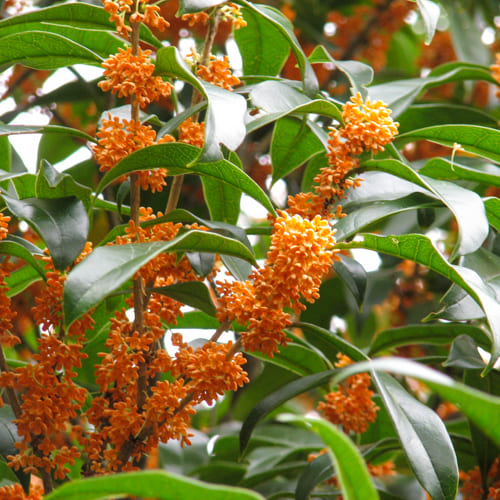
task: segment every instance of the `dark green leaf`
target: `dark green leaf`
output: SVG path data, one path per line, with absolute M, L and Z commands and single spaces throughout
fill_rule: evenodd
M 181 15 L 187 13 L 192 13 L 201 11 L 220 4 L 220 0 L 180 0 L 180 6 L 179 10 L 178 15 Z
M 95 142 L 95 138 L 80 130 L 62 126 L 53 125 L 35 126 L 13 125 L 8 125 L 0 124 L 0 136 L 8 135 L 31 134 L 38 134 L 36 133 L 45 134 L 49 133 L 60 134 L 66 134 L 81 138 L 88 141 Z
M 156 287 L 150 290 L 153 292 L 168 296 L 184 304 L 200 310 L 213 317 L 216 317 L 216 309 L 206 285 L 200 282 L 194 281 L 190 282 L 184 282 L 162 287 Z
M 377 334 L 370 348 L 370 355 L 405 345 L 416 344 L 448 344 L 461 335 L 467 335 L 477 341 L 479 345 L 489 349 L 491 342 L 488 336 L 481 328 L 471 325 L 455 323 L 420 325 L 411 325 L 382 331 Z
M 484 202 L 489 222 L 496 230 L 500 232 L 500 199 L 492 197 L 491 198 L 487 198 Z
M 185 233 L 167 242 L 156 242 L 98 247 L 85 259 L 70 272 L 66 281 L 64 295 L 64 307 L 65 323 L 67 327 L 74 321 L 87 312 L 96 305 L 104 298 L 122 285 L 138 271 L 142 266 L 161 253 L 166 252 L 181 252 L 196 251 L 229 254 L 254 262 L 253 256 L 248 248 L 238 241 L 209 232 L 194 230 Z
M 243 424 L 240 433 L 240 448 L 242 454 L 245 451 L 252 433 L 256 425 L 266 416 L 271 412 L 289 400 L 302 393 L 327 383 L 338 370 L 330 370 L 303 377 L 284 386 L 277 391 L 261 400 L 250 412 Z
M 369 234 L 360 235 L 361 241 L 337 244 L 338 248 L 366 248 L 417 262 L 446 277 L 465 290 L 484 309 L 492 334 L 492 358 L 486 370 L 490 370 L 500 354 L 500 305 L 489 287 L 485 285 L 479 275 L 470 269 L 449 264 L 434 246 L 430 239 L 422 235 L 412 234 L 396 236 L 380 236 Z
M 470 370 L 470 369 L 479 370 L 484 368 L 484 362 L 479 354 L 477 347 L 477 343 L 470 337 L 466 335 L 461 335 L 454 340 L 450 349 L 448 357 L 442 365 L 446 367 L 455 367 Z
M 345 284 L 354 297 L 359 307 L 362 307 L 366 289 L 367 277 L 366 272 L 362 265 L 356 261 L 341 254 L 341 261 L 334 261 L 334 269 Z
M 330 456 L 327 454 L 322 454 L 316 458 L 306 466 L 299 477 L 295 493 L 295 500 L 309 500 L 312 492 L 317 485 L 331 478 L 334 474 L 334 470 Z
M 45 274 L 43 268 L 37 260 L 33 256 L 33 252 L 40 256 L 44 254 L 41 250 L 26 242 L 28 245 L 22 243 L 23 239 L 11 235 L 0 242 L 0 254 L 12 255 L 23 260 L 28 264 L 38 273 L 40 277 L 45 278 Z
M 17 270 L 11 272 L 10 276 L 6 277 L 6 284 L 9 291 L 5 293 L 8 297 L 12 297 L 22 292 L 29 286 L 33 283 L 41 280 L 42 278 L 39 272 L 33 267 L 28 265 L 29 266 L 24 266 Z
M 247 25 L 247 26 L 234 31 L 234 38 L 238 46 L 243 62 L 243 71 L 244 75 L 267 75 L 274 76 L 279 74 L 290 52 L 290 45 L 286 37 L 270 20 L 247 8 L 243 8 L 242 13 Z
M 342 431 L 329 422 L 315 418 L 304 418 L 314 431 L 318 433 L 328 447 L 329 454 L 334 466 L 337 478 L 339 482 L 343 497 L 347 500 L 377 500 L 379 496 L 374 486 L 366 465 L 359 451 L 355 446 L 351 439 Z
M 324 147 L 321 142 L 312 131 L 305 120 L 301 121 L 289 117 L 285 117 L 277 120 L 273 133 L 271 145 L 271 154 L 273 169 L 273 182 L 276 182 L 301 165 Z
M 195 498 L 202 498 L 206 500 L 264 500 L 262 496 L 255 492 L 241 488 L 204 483 L 198 480 L 161 471 L 141 471 L 75 480 L 60 487 L 45 498 L 49 500 L 103 500 L 111 497 L 115 498 L 132 495 L 144 497 L 153 497 L 159 500 L 191 500 Z
M 458 487 L 458 467 L 454 449 L 444 423 L 437 414 L 422 403 L 410 396 L 394 378 L 384 373 L 374 373 L 373 378 L 386 408 L 391 416 L 402 446 L 405 450 L 409 462 L 418 480 L 430 495 L 433 500 L 455 500 Z
M 24 220 L 41 236 L 48 248 L 56 269 L 64 270 L 75 260 L 82 251 L 87 240 L 89 222 L 85 208 L 81 201 L 74 197 L 59 198 L 55 199 L 29 198 L 18 200 L 5 195 L 3 197 L 9 210 L 17 217 Z
M 17 63 L 37 70 L 49 70 L 61 68 L 77 64 L 85 64 L 99 66 L 104 58 L 91 50 L 61 35 L 39 31 L 30 31 L 13 34 L 0 39 L 0 68 L 4 69 Z
M 256 14 L 262 17 L 272 23 L 276 29 L 280 31 L 287 39 L 297 60 L 304 84 L 305 93 L 310 97 L 314 97 L 317 93 L 319 89 L 318 81 L 311 65 L 307 59 L 298 40 L 293 31 L 293 26 L 287 18 L 279 11 L 275 8 L 260 4 L 256 5 L 246 0 L 239 0 L 234 2 L 243 5 Z
M 174 46 L 161 48 L 157 53 L 155 75 L 179 78 L 189 83 L 205 96 L 208 102 L 208 107 L 205 119 L 205 143 L 201 157 L 203 161 L 215 161 L 221 159 L 220 144 L 224 145 L 229 149 L 233 151 L 239 146 L 246 136 L 245 125 L 246 100 L 240 95 L 202 81 L 195 77 Z
M 372 82 L 374 74 L 373 70 L 369 65 L 356 61 L 344 61 L 334 59 L 328 51 L 322 46 L 316 46 L 309 58 L 310 63 L 333 63 L 337 69 L 345 74 L 351 85 L 351 91 L 353 95 L 359 92 L 365 100 L 368 92 L 365 87 Z
M 500 168 L 490 164 L 484 165 L 484 168 L 476 168 L 459 164 L 442 158 L 433 158 L 426 163 L 424 167 L 419 170 L 419 173 L 435 179 L 454 180 L 465 180 L 474 181 L 498 187 L 500 187 Z
M 233 187 L 259 201 L 271 214 L 275 215 L 275 211 L 269 199 L 259 186 L 245 173 L 235 165 L 225 159 L 212 163 L 194 163 L 199 153 L 199 149 L 191 145 L 180 143 L 167 143 L 143 148 L 131 154 L 122 160 L 103 177 L 97 188 L 97 193 L 101 193 L 104 188 L 123 175 L 128 174 L 134 171 L 147 170 L 162 167 L 167 169 L 170 175 L 195 174 L 215 179 Z
M 458 240 L 453 252 L 452 259 L 457 255 L 462 255 L 474 252 L 482 245 L 488 234 L 489 227 L 483 202 L 477 194 L 453 183 L 432 179 L 421 175 L 403 163 L 397 160 L 370 160 L 362 164 L 370 169 L 379 170 L 392 174 L 425 188 L 450 209 L 456 218 L 459 229 Z

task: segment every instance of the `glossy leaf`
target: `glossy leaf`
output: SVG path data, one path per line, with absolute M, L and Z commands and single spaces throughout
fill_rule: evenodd
M 280 11 L 266 5 L 258 4 L 254 4 L 246 0 L 238 0 L 234 2 L 243 5 L 254 12 L 257 15 L 262 17 L 268 21 L 285 36 L 290 44 L 296 58 L 303 80 L 305 93 L 310 97 L 314 97 L 317 93 L 319 89 L 319 85 L 316 76 L 312 67 L 304 53 L 298 40 L 294 33 L 292 24 Z
M 73 263 L 83 249 L 87 240 L 89 222 L 85 208 L 81 201 L 74 197 L 58 198 L 54 199 L 32 198 L 17 200 L 3 194 L 3 198 L 9 210 L 17 217 L 24 220 L 41 236 L 48 248 L 56 269 L 63 270 Z
M 199 12 L 208 8 L 213 7 L 220 4 L 220 0 L 180 0 L 180 6 L 179 10 L 178 15 L 181 15 L 187 13 L 192 13 Z
M 372 356 L 377 353 L 405 345 L 416 344 L 448 344 L 460 335 L 467 335 L 477 341 L 479 345 L 489 349 L 491 342 L 489 338 L 481 328 L 472 325 L 452 323 L 439 323 L 430 325 L 410 325 L 382 331 L 377 334 L 370 348 L 370 355 Z
M 439 5 L 430 0 L 416 0 L 420 12 L 423 19 L 426 32 L 425 42 L 428 46 L 430 44 L 434 36 L 440 15 L 441 11 Z
M 199 153 L 199 148 L 181 143 L 167 143 L 143 148 L 131 154 L 122 160 L 102 178 L 97 189 L 98 194 L 107 186 L 123 175 L 136 171 L 162 167 L 167 169 L 170 175 L 191 174 L 196 174 L 214 179 L 225 183 L 247 194 L 261 203 L 271 214 L 275 215 L 275 211 L 269 199 L 258 185 L 245 173 L 235 165 L 225 159 L 212 163 L 194 163 Z
M 449 264 L 434 246 L 430 239 L 422 235 L 414 234 L 395 236 L 380 236 L 369 234 L 360 235 L 361 240 L 349 243 L 338 244 L 338 248 L 364 248 L 374 250 L 417 262 L 446 277 L 466 291 L 484 310 L 492 333 L 492 360 L 486 369 L 491 370 L 495 360 L 500 356 L 500 306 L 490 290 L 483 282 L 479 275 L 473 271 L 464 267 Z
M 347 500 L 377 500 L 379 496 L 374 486 L 369 472 L 361 454 L 352 441 L 345 433 L 326 420 L 321 420 L 317 418 L 305 418 L 304 420 L 310 425 L 313 430 L 319 434 L 328 447 L 328 452 L 332 460 L 343 498 Z
M 257 424 L 266 416 L 284 403 L 298 395 L 327 383 L 338 370 L 330 370 L 303 377 L 286 385 L 277 391 L 261 399 L 252 409 L 243 423 L 240 432 L 240 450 L 242 454 L 245 451 L 253 431 Z
M 400 161 L 394 160 L 371 160 L 362 164 L 371 169 L 375 169 L 390 173 L 425 188 L 450 209 L 456 218 L 459 229 L 459 234 L 457 243 L 451 258 L 460 255 L 472 253 L 482 245 L 488 234 L 489 227 L 483 202 L 477 194 L 453 183 L 431 179 L 421 175 Z
M 224 145 L 229 149 L 234 151 L 245 138 L 245 129 L 244 120 L 246 109 L 246 100 L 240 95 L 199 80 L 191 71 L 175 47 L 171 46 L 158 50 L 156 57 L 155 75 L 179 78 L 189 83 L 199 91 L 208 100 L 208 107 L 205 119 L 205 143 L 201 157 L 202 161 L 215 161 L 221 159 L 220 144 Z
M 8 290 L 6 293 L 7 297 L 12 297 L 24 291 L 28 287 L 32 284 L 36 282 L 41 280 L 42 278 L 38 270 L 31 266 L 27 265 L 22 267 L 19 269 L 11 272 L 10 276 L 5 279 Z
M 384 371 L 416 378 L 425 382 L 428 387 L 437 393 L 444 399 L 457 405 L 461 412 L 465 415 L 498 445 L 500 445 L 500 398 L 474 389 L 454 380 L 450 377 L 430 368 L 407 359 L 387 357 L 357 364 L 343 369 L 339 377 L 332 381 L 336 382 L 355 373 L 360 373 L 368 371 Z
M 334 262 L 333 268 L 337 273 L 354 297 L 359 307 L 363 304 L 366 289 L 367 279 L 367 275 L 365 270 L 362 265 L 355 260 L 341 255 L 341 260 Z
M 169 241 L 106 246 L 98 247 L 85 259 L 70 272 L 66 281 L 64 295 L 64 312 L 66 328 L 95 306 L 108 295 L 122 285 L 138 271 L 142 266 L 161 253 L 166 252 L 185 252 L 194 251 L 229 254 L 245 259 L 253 263 L 254 259 L 248 248 L 238 241 L 210 232 L 194 230 L 185 233 Z
M 490 164 L 486 165 L 482 169 L 456 163 L 443 158 L 433 158 L 426 163 L 419 171 L 419 173 L 436 179 L 453 180 L 465 180 L 478 182 L 493 186 L 500 187 L 500 168 Z
M 484 204 L 485 204 L 486 211 L 489 222 L 497 231 L 500 231 L 500 199 L 491 197 L 485 200 Z
M 184 304 L 200 310 L 213 317 L 216 317 L 216 310 L 206 285 L 200 282 L 194 281 L 189 282 L 184 282 L 162 287 L 156 287 L 149 290 L 153 292 L 168 296 Z
M 58 34 L 39 31 L 31 31 L 12 34 L 0 39 L 0 68 L 4 69 L 17 63 L 37 70 L 52 70 L 78 64 L 85 64 L 99 66 L 104 58 L 91 50 Z
M 243 75 L 266 75 L 275 76 L 280 72 L 290 52 L 290 45 L 285 35 L 270 20 L 247 8 L 243 8 L 242 13 L 247 25 L 246 26 L 234 31 L 234 38 L 238 46 L 243 62 Z
M 198 480 L 162 471 L 143 471 L 81 479 L 65 484 L 47 496 L 47 500 L 102 500 L 112 497 L 122 497 L 131 495 L 145 497 L 153 497 L 159 500 L 190 500 L 201 497 L 205 500 L 264 500 L 262 496 L 255 492 L 241 488 L 204 483 Z
M 321 454 L 313 460 L 305 467 L 298 480 L 295 495 L 296 500 L 309 500 L 310 496 L 317 485 L 331 478 L 335 472 L 329 454 Z
M 305 120 L 299 121 L 289 117 L 284 117 L 277 121 L 272 137 L 271 148 L 271 156 L 273 168 L 273 182 L 276 182 L 301 165 L 324 147 L 321 142 L 312 131 Z
M 466 152 L 486 158 L 498 163 L 500 162 L 500 153 L 497 146 L 500 139 L 500 130 L 474 125 L 468 125 L 454 124 L 428 127 L 403 134 L 397 137 L 400 139 L 420 140 L 424 139 L 453 148 L 456 145 L 460 146 Z
M 309 58 L 310 63 L 333 63 L 337 69 L 345 74 L 351 85 L 351 93 L 354 95 L 359 92 L 363 97 L 365 99 L 368 93 L 366 86 L 372 82 L 374 74 L 373 69 L 368 65 L 361 62 L 352 60 L 346 61 L 338 60 L 334 59 L 328 51 L 322 46 L 316 46 Z
M 372 375 L 375 383 L 394 424 L 402 446 L 405 450 L 407 458 L 418 480 L 430 495 L 433 500 L 455 500 L 458 487 L 458 466 L 453 446 L 445 426 L 443 422 L 438 415 L 425 405 L 408 394 L 404 388 L 392 377 L 384 373 L 377 373 Z
M 49 133 L 60 134 L 66 134 L 92 142 L 96 142 L 95 138 L 78 129 L 54 125 L 35 126 L 13 125 L 8 125 L 0 124 L 0 136 L 8 135 L 31 134 L 45 134 Z
M 0 241 L 0 254 L 11 255 L 23 260 L 28 264 L 38 273 L 40 277 L 45 278 L 45 273 L 43 267 L 38 260 L 34 258 L 33 253 L 41 257 L 44 255 L 42 251 L 27 241 L 13 235 L 9 235 L 7 238 Z
M 250 120 L 247 124 L 247 132 L 251 132 L 265 125 L 288 115 L 297 114 L 304 115 L 310 113 L 321 115 L 341 121 L 342 117 L 339 107 L 329 100 L 323 99 L 310 99 L 302 93 L 290 86 L 278 81 L 269 80 L 258 84 L 253 87 L 250 92 L 250 97 L 254 106 L 261 111 L 256 119 Z

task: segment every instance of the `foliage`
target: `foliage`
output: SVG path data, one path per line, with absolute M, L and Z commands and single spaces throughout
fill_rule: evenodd
M 0 67 L 3 82 L 0 133 L 0 384 L 4 404 L 0 410 L 0 499 L 116 498 L 130 495 L 162 499 L 342 498 L 347 499 L 500 499 L 500 381 L 497 363 L 500 353 L 500 132 L 498 128 L 500 71 L 496 1 L 405 0 L 339 1 L 308 0 L 250 1 L 195 0 L 72 2 L 38 2 L 29 10 L 24 0 L 1 2 Z M 25 164 L 34 134 L 40 134 L 35 170 Z M 25 112 L 38 116 L 39 124 L 27 124 Z M 65 67 L 72 73 L 72 81 L 62 82 Z

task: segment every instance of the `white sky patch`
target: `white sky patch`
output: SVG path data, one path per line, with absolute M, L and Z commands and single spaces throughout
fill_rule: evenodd
M 233 69 L 233 73 L 237 76 L 241 76 L 243 73 L 243 63 L 242 58 L 240 54 L 238 46 L 233 38 L 229 38 L 226 42 L 225 46 L 231 68 Z
M 64 160 L 57 163 L 53 166 L 60 172 L 66 170 L 79 163 L 91 159 L 92 155 L 89 149 L 83 146 L 77 150 L 69 156 Z
M 367 272 L 375 271 L 379 268 L 381 264 L 381 260 L 379 256 L 375 251 L 364 249 L 352 249 L 351 251 L 353 256 L 356 261 L 362 265 Z

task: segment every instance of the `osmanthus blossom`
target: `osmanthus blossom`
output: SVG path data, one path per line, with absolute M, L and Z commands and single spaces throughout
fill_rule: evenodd
M 234 320 L 248 328 L 240 335 L 243 348 L 249 351 L 259 351 L 271 357 L 278 351 L 280 344 L 286 345 L 286 333 L 282 330 L 291 324 L 290 314 L 284 310 L 291 307 L 297 313 L 306 307 L 300 302 L 301 298 L 312 303 L 317 297 L 322 278 L 328 273 L 336 256 L 334 232 L 328 222 L 317 215 L 313 220 L 304 219 L 298 215 L 290 215 L 286 212 L 280 211 L 274 223 L 271 244 L 264 266 L 252 273 L 246 281 L 230 283 L 218 282 L 219 303 L 218 308 L 218 318 L 220 322 Z
M 358 434 L 366 432 L 370 423 L 375 421 L 377 412 L 379 408 L 375 405 L 372 399 L 373 393 L 369 388 L 371 381 L 370 374 L 362 373 L 350 376 L 345 383 L 341 383 L 338 390 L 329 393 L 324 397 L 325 401 L 320 402 L 318 406 L 318 411 L 321 411 L 330 422 L 342 426 L 344 432 L 348 433 L 353 432 Z M 339 361 L 334 365 L 338 368 L 346 366 L 352 363 L 351 359 L 343 354 L 339 353 L 338 357 Z

